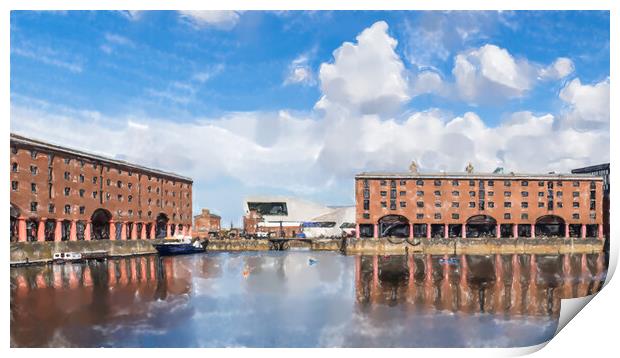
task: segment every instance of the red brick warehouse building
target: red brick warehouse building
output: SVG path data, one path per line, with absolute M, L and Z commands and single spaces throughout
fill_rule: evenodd
M 11 153 L 10 158 L 11 201 L 10 218 L 11 242 L 82 240 L 128 240 L 162 238 L 181 233 L 191 235 L 192 213 L 192 179 L 182 176 L 68 148 L 12 134 L 10 138 Z
M 484 237 L 504 238 L 517 237 L 593 237 L 602 238 L 603 179 L 598 176 L 579 174 L 564 174 L 442 173 L 377 173 L 359 173 L 355 178 L 356 212 L 356 234 L 358 238 L 375 238 L 392 236 L 429 238 Z

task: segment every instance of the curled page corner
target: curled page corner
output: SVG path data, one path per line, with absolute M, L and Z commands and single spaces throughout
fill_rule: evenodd
M 561 299 L 560 315 L 559 316 L 558 325 L 554 334 L 554 338 L 587 304 L 588 304 L 596 294 L 587 296 L 567 299 Z

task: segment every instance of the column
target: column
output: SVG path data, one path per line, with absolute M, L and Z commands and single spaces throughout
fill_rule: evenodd
M 155 239 L 155 233 L 156 223 L 154 223 L 156 222 L 152 223 L 151 227 L 151 231 L 150 235 L 151 239 Z
M 134 222 L 132 226 L 131 235 L 131 240 L 136 240 L 138 239 L 137 232 L 137 226 L 135 222 Z
M 513 238 L 518 238 L 518 224 L 514 223 L 516 224 L 513 224 Z
M 374 224 L 374 227 L 373 238 L 378 239 L 379 235 L 378 230 L 378 224 Z
M 501 236 L 500 224 L 498 222 L 496 225 L 496 238 L 498 238 L 498 240 Z
M 46 218 L 41 218 L 38 225 L 37 237 L 37 241 L 40 242 L 44 242 L 45 240 L 45 228 Z
M 56 242 L 60 242 L 62 239 L 62 218 L 61 220 L 60 218 L 56 220 L 55 228 L 54 241 Z
M 563 224 L 565 225 L 565 238 L 569 238 L 570 234 L 569 236 L 569 224 L 567 223 Z
M 90 241 L 91 239 L 91 220 L 87 220 L 86 222 L 84 236 L 84 240 L 86 241 Z
M 462 238 L 466 238 L 466 224 L 463 223 L 462 226 L 461 232 L 461 236 Z
M 71 220 L 70 233 L 70 241 L 77 241 L 77 235 L 76 224 L 76 220 L 74 219 L 75 220 Z
M 409 238 L 412 239 L 414 238 L 414 232 L 413 223 L 409 223 Z
M 26 242 L 27 240 L 26 225 L 25 218 L 21 216 L 19 217 L 18 218 L 18 242 Z
M 430 239 L 431 237 L 431 224 L 429 223 L 427 223 L 426 226 L 427 231 L 426 234 L 427 239 Z
M 444 238 L 449 238 L 449 227 L 447 223 L 445 224 L 444 225 Z
M 598 233 L 598 237 L 601 241 L 604 237 L 603 230 L 603 225 L 601 224 L 597 224 Z
M 360 239 L 360 226 L 357 222 L 356 225 L 356 239 Z
M 581 226 L 581 238 L 584 239 L 586 238 L 586 226 L 587 225 L 583 224 Z
M 166 224 L 166 236 L 167 238 L 171 237 L 171 224 Z
M 531 224 L 531 232 L 530 234 L 531 238 L 535 238 L 536 237 L 535 234 L 535 224 Z
M 147 239 L 146 238 L 146 223 L 144 222 L 143 221 L 140 235 L 140 238 L 143 240 Z
M 109 239 L 112 240 L 116 240 L 116 229 L 115 222 L 112 220 L 110 220 L 109 223 L 110 227 L 109 232 Z
M 121 231 L 120 240 L 126 240 L 127 233 L 126 232 L 126 222 L 122 222 L 121 225 Z

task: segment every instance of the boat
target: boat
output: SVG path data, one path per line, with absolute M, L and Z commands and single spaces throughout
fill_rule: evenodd
M 205 248 L 199 240 L 192 241 L 191 237 L 184 237 L 174 241 L 166 242 L 162 243 L 154 244 L 153 245 L 160 255 L 175 255 L 196 253 L 205 252 Z
M 72 252 L 55 252 L 57 253 L 53 253 L 53 262 L 56 263 L 74 262 L 78 262 L 82 260 L 82 256 L 80 253 Z

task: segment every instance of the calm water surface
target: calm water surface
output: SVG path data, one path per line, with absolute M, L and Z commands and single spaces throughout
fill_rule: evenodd
M 560 311 L 560 299 L 584 296 L 599 291 L 605 279 L 606 267 L 603 255 L 587 254 L 550 256 L 533 255 L 439 256 L 424 255 L 402 256 L 345 256 L 332 252 L 289 251 L 285 252 L 214 253 L 171 257 L 147 256 L 88 263 L 11 268 L 11 347 L 24 347 L 352 347 L 509 347 L 534 345 L 550 339 L 555 331 Z

